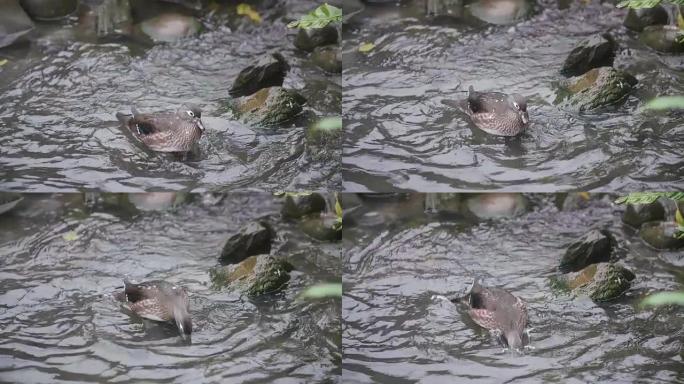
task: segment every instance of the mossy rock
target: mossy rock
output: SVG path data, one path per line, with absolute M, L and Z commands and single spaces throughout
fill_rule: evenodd
M 261 254 L 266 254 L 270 252 L 272 240 L 275 236 L 275 232 L 271 226 L 265 222 L 252 222 L 242 227 L 238 233 L 230 237 L 226 242 L 222 250 L 219 260 L 222 264 L 235 264 L 240 262 L 251 256 Z
M 684 40 L 681 40 L 684 33 L 679 27 L 671 25 L 656 25 L 645 27 L 639 36 L 639 40 L 648 46 L 660 52 L 669 53 L 680 53 L 684 52 Z
M 226 287 L 238 290 L 250 296 L 257 296 L 278 291 L 283 288 L 290 279 L 290 273 L 293 269 L 293 266 L 285 260 L 268 255 L 255 255 L 247 258 L 237 264 L 216 267 L 210 270 L 210 278 L 214 286 L 218 288 Z
M 282 217 L 289 219 L 299 219 L 305 216 L 313 214 L 319 214 L 325 210 L 326 204 L 325 198 L 320 193 L 301 193 L 299 194 L 288 194 L 285 198 L 285 202 L 281 211 Z
M 311 55 L 311 60 L 313 64 L 327 72 L 338 74 L 342 72 L 342 65 L 341 52 L 339 46 L 335 45 L 328 45 L 330 46 L 316 47 Z
M 293 119 L 302 112 L 306 99 L 295 91 L 285 89 L 281 87 L 270 87 L 261 89 L 252 95 L 236 99 L 233 106 L 237 114 L 246 124 L 266 126 L 275 126 L 289 121 Z
M 75 12 L 78 6 L 79 0 L 20 0 L 20 3 L 24 10 L 35 20 L 56 20 L 64 18 Z
M 680 239 L 674 236 L 678 231 L 678 227 L 675 222 L 656 221 L 643 223 L 639 232 L 639 235 L 644 242 L 650 246 L 658 250 L 675 250 L 684 248 L 684 239 Z
M 260 57 L 256 64 L 248 66 L 239 73 L 235 79 L 229 91 L 230 96 L 234 97 L 247 96 L 252 94 L 261 89 L 277 86 L 282 86 L 285 77 L 290 68 L 289 64 L 281 54 L 277 52 Z
M 577 272 L 573 272 L 552 278 L 552 287 L 570 291 L 576 295 L 586 295 L 595 301 L 608 301 L 616 299 L 626 292 L 631 287 L 631 282 L 636 277 L 631 271 L 624 267 L 613 263 L 598 263 L 592 264 Z
M 615 56 L 617 45 L 613 37 L 607 33 L 593 35 L 586 39 L 581 41 L 569 54 L 565 61 L 561 70 L 561 74 L 568 76 L 576 76 L 584 74 L 591 69 L 606 66 L 612 66 Z
M 657 201 L 649 204 L 638 204 L 636 205 L 628 204 L 622 217 L 622 222 L 632 227 L 637 229 L 641 227 L 643 223 L 654 221 L 661 221 L 665 219 L 666 215 L 664 208 L 660 202 Z
M 664 25 L 668 24 L 669 17 L 667 12 L 661 5 L 657 5 L 651 8 L 633 9 L 629 9 L 627 14 L 623 23 L 627 28 L 638 32 L 642 31 L 645 27 L 653 25 Z
M 566 272 L 578 271 L 591 264 L 609 261 L 615 244 L 615 240 L 610 231 L 593 229 L 569 245 L 559 264 L 559 271 Z
M 312 215 L 304 218 L 300 221 L 299 226 L 300 230 L 309 236 L 317 240 L 333 242 L 340 241 L 342 238 L 342 228 L 338 223 L 336 215 L 332 214 L 323 214 L 321 215 Z
M 317 47 L 333 44 L 337 44 L 339 40 L 339 34 L 338 30 L 339 24 L 333 23 L 321 28 L 299 29 L 296 37 L 294 41 L 294 44 L 297 48 L 307 52 L 312 52 Z
M 564 103 L 571 107 L 580 111 L 589 111 L 613 105 L 618 105 L 625 101 L 629 93 L 638 82 L 633 76 L 626 72 L 609 67 L 600 67 L 589 70 L 584 75 L 570 78 L 560 83 L 561 89 L 555 103 Z

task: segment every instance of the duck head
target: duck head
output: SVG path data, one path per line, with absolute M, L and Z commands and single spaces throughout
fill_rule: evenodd
M 187 307 L 187 303 L 184 303 L 179 300 L 175 300 L 173 304 L 173 314 L 175 323 L 180 333 L 181 337 L 186 338 L 192 333 L 192 321 Z
M 526 125 L 529 123 L 529 116 L 527 110 L 527 102 L 526 98 L 519 94 L 513 94 L 508 97 L 508 102 L 510 107 L 514 109 L 518 114 L 523 124 Z
M 204 133 L 205 128 L 201 120 L 201 109 L 197 105 L 191 104 L 184 104 L 177 110 L 177 115 L 183 120 L 190 122 L 194 124 Z

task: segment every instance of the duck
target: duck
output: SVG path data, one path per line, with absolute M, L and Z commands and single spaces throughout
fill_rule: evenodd
M 528 316 L 525 302 L 520 298 L 501 288 L 483 286 L 476 278 L 466 295 L 458 300 L 467 307 L 467 315 L 478 325 L 489 330 L 496 335 L 503 346 L 518 350 L 522 349 L 529 344 Z
M 471 84 L 469 88 L 467 99 L 460 100 L 456 102 L 445 100 L 444 103 L 461 110 L 470 117 L 471 121 L 481 130 L 491 135 L 512 137 L 521 134 L 529 124 L 529 116 L 527 110 L 527 102 L 526 98 L 519 94 L 508 95 L 500 92 L 476 92 Z
M 157 280 L 138 283 L 133 283 L 125 279 L 123 291 L 115 292 L 115 298 L 122 303 L 125 308 L 139 317 L 159 322 L 173 322 L 176 326 L 182 338 L 186 338 L 190 336 L 193 330 L 192 321 L 189 311 L 189 304 L 187 291 L 183 287 L 161 280 Z
M 156 113 L 140 113 L 135 107 L 131 107 L 132 114 L 116 113 L 117 118 L 135 138 L 152 151 L 177 153 L 183 155 L 187 154 L 199 140 L 206 129 L 201 120 L 201 109 L 193 104 L 183 104 L 176 112 Z

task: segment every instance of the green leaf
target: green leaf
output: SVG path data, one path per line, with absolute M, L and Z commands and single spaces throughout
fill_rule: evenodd
M 343 214 L 343 210 L 338 197 L 337 192 L 336 194 L 335 211 L 338 218 L 342 218 Z
M 318 299 L 340 297 L 342 296 L 342 283 L 322 283 L 311 286 L 307 288 L 300 294 L 300 298 L 307 299 Z
M 313 11 L 301 17 L 299 20 L 288 23 L 288 28 L 310 29 L 315 28 L 322 28 L 333 22 L 342 22 L 342 9 L 330 5 L 325 3 Z
M 650 295 L 640 302 L 642 306 L 658 306 L 663 305 L 674 304 L 684 306 L 684 291 L 680 291 L 676 292 L 663 292 L 657 293 Z
M 659 4 L 661 0 L 622 0 L 616 7 L 621 8 L 626 7 L 635 9 L 646 8 L 651 8 Z
M 78 239 L 79 237 L 79 235 L 74 231 L 69 231 L 62 236 L 64 240 L 68 242 L 72 242 Z
M 342 129 L 342 118 L 340 117 L 326 117 L 316 122 L 316 126 L 318 129 L 325 130 L 337 130 Z
M 238 3 L 236 10 L 238 15 L 242 16 L 246 16 L 254 22 L 258 24 L 262 21 L 261 17 L 258 12 L 253 9 L 249 4 L 241 3 L 239 5 Z
M 661 197 L 669 198 L 676 201 L 684 201 L 684 192 L 637 192 L 631 193 L 629 195 L 618 198 L 615 202 L 617 204 L 647 204 L 651 203 L 655 201 Z
M 684 96 L 666 96 L 662 97 L 659 97 L 652 100 L 647 103 L 643 108 L 650 109 L 658 110 L 669 109 L 684 109 Z
M 359 52 L 364 53 L 365 53 L 369 52 L 375 48 L 375 44 L 373 43 L 363 43 L 358 49 Z

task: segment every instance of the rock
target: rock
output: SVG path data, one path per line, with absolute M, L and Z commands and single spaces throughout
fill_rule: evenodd
M 292 265 L 285 260 L 264 254 L 250 256 L 239 263 L 225 266 L 218 266 L 210 270 L 210 279 L 215 287 L 227 287 L 238 290 L 249 296 L 255 296 L 275 292 L 283 288 L 286 283 L 290 280 L 290 273 L 293 269 Z
M 327 72 L 334 73 L 342 73 L 342 67 L 341 52 L 339 46 L 325 46 L 323 47 L 316 47 L 311 56 L 312 62 L 317 66 Z
M 201 25 L 195 18 L 177 13 L 165 13 L 143 21 L 140 25 L 140 29 L 154 41 L 167 42 L 173 42 L 188 37 L 197 35 L 201 29 Z
M 34 24 L 18 3 L 17 1 L 9 0 L 0 2 L 0 48 L 11 45 L 34 29 Z
M 682 35 L 682 33 L 679 27 L 671 25 L 646 26 L 639 36 L 640 41 L 657 51 L 668 53 L 680 53 L 684 52 L 684 41 L 679 40 Z
M 579 43 L 569 54 L 565 61 L 561 70 L 561 74 L 568 76 L 576 76 L 581 75 L 591 69 L 605 66 L 612 67 L 618 45 L 609 33 L 593 35 Z
M 562 211 L 575 211 L 587 208 L 591 200 L 591 195 L 587 192 L 571 192 L 569 193 L 559 193 L 555 194 L 555 200 L 557 208 Z
M 270 126 L 281 124 L 291 120 L 302 112 L 306 99 L 294 90 L 287 90 L 281 87 L 272 87 L 259 90 L 253 95 L 235 99 L 234 106 L 237 113 L 246 124 Z
M 651 8 L 629 9 L 627 14 L 623 23 L 627 28 L 638 32 L 642 31 L 645 27 L 653 25 L 667 25 L 669 17 L 667 12 L 661 5 L 657 5 Z
M 461 18 L 464 13 L 464 7 L 463 0 L 426 0 L 426 15 L 432 17 L 448 17 Z
M 556 101 L 557 103 L 563 101 L 572 107 L 582 111 L 589 111 L 608 106 L 620 104 L 625 101 L 629 93 L 637 83 L 636 78 L 626 72 L 609 67 L 593 68 L 581 76 L 572 77 L 560 83 L 562 89 Z
M 337 145 L 342 137 L 342 119 L 339 117 L 331 117 L 327 118 L 321 119 L 311 124 L 307 129 L 307 142 L 312 145 Z
M 645 243 L 658 250 L 676 250 L 684 247 L 684 239 L 679 239 L 674 236 L 678 231 L 678 227 L 675 222 L 654 221 L 642 224 L 639 234 L 641 238 Z
M 658 201 L 648 204 L 638 204 L 636 205 L 628 204 L 622 218 L 623 223 L 627 224 L 636 229 L 640 228 L 642 224 L 652 221 L 660 221 L 666 219 L 666 213 L 664 208 Z
M 332 24 L 329 24 L 322 28 L 299 29 L 299 31 L 295 39 L 294 44 L 297 48 L 307 52 L 312 52 L 317 47 L 333 44 L 337 44 L 339 40 L 339 33 L 336 25 Z
M 23 196 L 18 193 L 4 192 L 0 192 L 0 215 L 11 210 L 23 200 Z
M 256 64 L 247 67 L 241 71 L 235 79 L 229 93 L 231 97 L 247 96 L 252 94 L 261 89 L 276 86 L 282 86 L 285 76 L 290 69 L 289 65 L 283 56 L 279 53 L 273 53 L 261 57 Z
M 342 227 L 340 223 L 338 223 L 337 217 L 333 212 L 328 214 L 323 214 L 315 216 L 310 216 L 303 218 L 299 225 L 300 231 L 317 240 L 334 242 L 342 239 Z
M 577 272 L 572 272 L 555 278 L 553 282 L 556 287 L 570 290 L 577 295 L 588 295 L 593 301 L 609 301 L 617 298 L 629 289 L 635 276 L 631 271 L 624 267 L 613 263 L 599 263 L 592 264 Z
M 76 11 L 78 4 L 78 0 L 20 0 L 20 3 L 23 8 L 33 19 L 40 20 L 55 20 L 63 18 L 70 15 Z
M 265 222 L 252 222 L 241 228 L 240 232 L 230 237 L 226 242 L 221 253 L 219 260 L 222 264 L 233 264 L 238 263 L 250 256 L 261 254 L 269 254 L 271 247 L 271 242 L 275 236 L 275 232 L 270 225 Z
M 285 202 L 281 210 L 282 218 L 291 219 L 299 219 L 305 216 L 313 214 L 319 214 L 325 210 L 326 204 L 325 198 L 318 193 L 312 193 L 306 194 L 302 193 L 287 194 L 285 198 Z
M 477 0 L 467 6 L 470 14 L 478 19 L 491 24 L 499 25 L 503 25 L 515 23 L 529 16 L 533 9 L 531 1 L 525 0 Z
M 501 218 L 508 217 L 513 217 L 526 213 L 528 204 L 526 199 L 522 194 L 516 193 L 483 193 L 469 196 L 466 201 L 466 205 L 468 209 L 472 214 L 481 219 Z
M 599 230 L 593 229 L 574 242 L 569 245 L 559 264 L 559 270 L 562 272 L 578 271 L 593 263 L 606 262 L 610 260 L 612 251 L 615 244 L 615 240 L 608 230 Z

